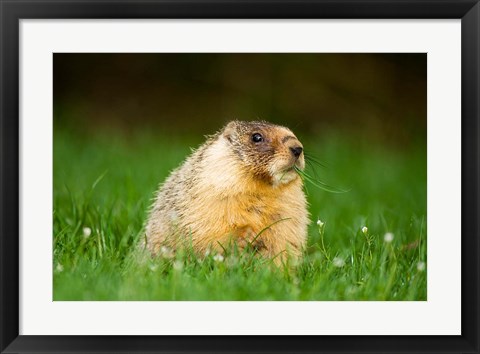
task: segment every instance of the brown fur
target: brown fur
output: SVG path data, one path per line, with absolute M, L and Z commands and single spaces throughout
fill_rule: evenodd
M 287 128 L 264 122 L 248 122 L 232 121 L 221 130 L 212 136 L 186 159 L 180 167 L 173 171 L 164 183 L 160 187 L 146 225 L 146 246 L 153 254 L 157 254 L 162 246 L 174 249 L 184 244 L 191 244 L 197 252 L 203 253 L 209 251 L 221 252 L 232 240 L 242 247 L 256 239 L 253 245 L 263 256 L 284 260 L 287 254 L 299 257 L 306 242 L 308 219 L 307 205 L 301 179 L 295 171 L 289 170 L 295 163 L 298 168 L 304 169 L 304 159 L 303 152 L 297 159 L 289 148 L 302 146 L 293 133 Z M 265 141 L 256 144 L 252 139 L 254 133 L 261 133 Z M 268 228 L 257 236 L 264 228 Z

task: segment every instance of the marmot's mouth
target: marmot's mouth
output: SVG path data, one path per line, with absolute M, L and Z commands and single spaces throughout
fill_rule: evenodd
M 296 163 L 291 166 L 286 168 L 281 172 L 287 173 L 288 172 L 289 172 L 297 170 L 295 169 L 303 170 L 302 166 Z
M 286 169 L 284 169 L 281 171 L 285 173 L 287 172 L 294 171 L 296 167 L 297 168 L 300 168 L 295 164 L 294 164 L 290 166 L 285 168 Z
M 284 174 L 292 172 L 297 173 L 296 169 L 297 170 L 299 170 L 303 171 L 304 170 L 304 166 L 299 158 L 294 161 L 289 163 L 289 164 L 282 168 L 277 169 L 277 172 L 274 173 L 282 173 Z
M 292 169 L 299 169 L 303 171 L 304 167 L 304 164 L 303 166 L 299 159 L 297 159 L 291 168 Z

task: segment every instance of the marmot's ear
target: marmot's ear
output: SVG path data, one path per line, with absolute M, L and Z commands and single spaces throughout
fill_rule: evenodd
M 229 141 L 231 142 L 236 129 L 236 121 L 231 121 L 224 127 L 222 135 Z

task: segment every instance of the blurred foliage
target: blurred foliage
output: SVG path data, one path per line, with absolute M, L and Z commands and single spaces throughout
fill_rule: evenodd
M 77 134 L 113 129 L 129 132 L 136 129 L 155 128 L 162 132 L 188 133 L 202 135 L 211 133 L 231 119 L 252 120 L 258 118 L 286 125 L 298 132 L 320 136 L 334 130 L 346 131 L 362 139 L 373 139 L 401 146 L 412 143 L 426 141 L 426 101 L 427 54 L 317 54 L 313 53 L 255 54 L 230 53 L 226 54 L 170 54 L 166 53 L 146 54 L 113 54 L 55 53 L 54 58 L 54 124 L 57 129 L 67 129 Z

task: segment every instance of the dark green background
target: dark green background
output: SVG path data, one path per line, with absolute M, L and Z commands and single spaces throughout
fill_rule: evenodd
M 126 132 L 141 129 L 159 129 L 164 133 L 201 135 L 213 132 L 231 119 L 250 120 L 258 118 L 287 125 L 297 132 L 320 136 L 336 130 L 357 135 L 357 139 L 399 145 L 426 141 L 426 86 L 427 54 L 142 54 L 83 54 L 54 54 L 54 121 L 57 128 L 67 128 L 77 133 L 114 129 Z

